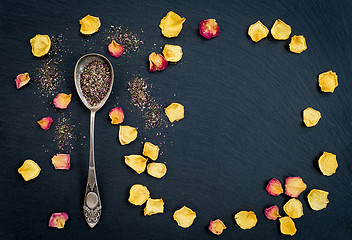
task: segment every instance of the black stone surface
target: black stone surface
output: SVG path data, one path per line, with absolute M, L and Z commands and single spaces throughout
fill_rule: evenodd
M 275 204 L 279 206 L 281 215 L 285 215 L 281 207 L 290 198 L 282 195 L 277 197 L 269 196 L 265 190 L 266 182 L 274 177 L 283 183 L 287 176 L 301 176 L 309 188 L 297 198 L 303 203 L 304 216 L 294 221 L 298 230 L 293 239 L 352 239 L 351 209 L 352 191 L 352 141 L 351 22 L 352 2 L 348 0 L 334 1 L 137 1 L 9 1 L 0 2 L 0 35 L 1 105 L 0 235 L 0 239 L 122 239 L 283 239 L 290 238 L 280 233 L 278 222 L 267 220 L 263 213 L 265 208 Z M 103 208 L 102 218 L 94 230 L 88 227 L 82 213 L 82 204 L 87 175 L 89 144 L 89 112 L 80 101 L 74 87 L 73 76 L 74 65 L 81 56 L 90 52 L 101 53 L 110 59 L 115 69 L 116 78 L 111 98 L 96 116 L 95 147 L 97 174 Z M 41 97 L 36 82 L 32 81 L 20 90 L 15 89 L 14 79 L 18 73 L 29 72 L 33 77 L 41 60 L 32 56 L 29 39 L 38 33 L 52 35 L 64 34 L 66 47 L 73 53 L 63 54 L 61 67 L 66 80 L 60 84 L 59 91 L 73 94 L 72 101 L 67 110 L 57 110 L 51 104 L 53 97 Z M 166 105 L 177 101 L 185 106 L 185 118 L 167 128 L 145 129 L 145 120 L 141 112 L 131 104 L 127 87 L 133 74 L 139 74 L 152 84 L 151 93 L 158 103 Z M 54 170 L 50 158 L 59 151 L 54 140 L 55 123 L 49 131 L 42 131 L 36 122 L 43 117 L 50 116 L 55 120 L 63 114 L 70 117 L 70 122 L 75 125 L 76 138 L 71 155 L 71 169 L 67 171 Z M 299 55 L 288 52 L 289 41 L 275 41 L 271 36 L 255 44 L 247 35 L 248 26 L 260 19 L 269 29 L 278 17 L 292 26 L 292 34 L 306 36 L 308 49 Z M 140 154 L 145 140 L 160 144 L 163 154 L 157 161 L 166 163 L 168 171 L 163 179 L 154 179 L 146 173 L 139 175 L 124 164 L 123 155 Z M 142 37 L 145 43 L 139 54 L 122 55 L 118 60 L 108 55 L 103 33 L 110 25 L 127 27 Z M 143 217 L 143 207 L 130 205 L 127 200 L 129 188 L 138 182 L 149 188 L 152 198 L 163 198 L 165 202 L 165 213 L 147 217 Z M 181 45 L 185 54 L 180 63 L 169 65 L 163 72 L 149 73 L 147 60 L 150 52 L 160 52 L 165 43 Z M 110 124 L 108 113 L 117 103 L 125 110 L 125 124 L 139 128 L 137 141 L 122 147 L 117 140 L 118 127 Z M 170 40 L 160 34 L 159 22 L 171 9 L 187 19 L 179 36 Z M 336 154 L 339 165 L 336 174 L 329 177 L 321 175 L 316 161 L 324 150 Z M 317 84 L 317 75 L 328 70 L 338 72 L 339 85 L 333 94 L 321 93 Z M 315 188 L 328 191 L 330 202 L 326 209 L 317 212 L 310 209 L 306 197 L 309 191 Z M 100 17 L 102 24 L 99 32 L 88 38 L 80 34 L 78 20 L 88 14 Z M 184 205 L 198 213 L 194 223 L 189 229 L 181 229 L 172 218 L 173 212 Z M 205 40 L 198 35 L 198 23 L 207 18 L 215 18 L 221 29 L 220 35 L 212 40 Z M 34 159 L 43 170 L 38 178 L 26 183 L 16 171 L 26 159 Z M 257 214 L 258 222 L 252 230 L 242 230 L 235 223 L 233 217 L 239 210 L 252 210 Z M 310 106 L 323 113 L 320 122 L 314 128 L 306 128 L 302 123 L 302 110 Z M 64 229 L 60 230 L 47 227 L 51 212 L 68 212 L 69 218 Z M 207 229 L 210 219 L 221 218 L 228 227 L 220 237 L 214 236 Z

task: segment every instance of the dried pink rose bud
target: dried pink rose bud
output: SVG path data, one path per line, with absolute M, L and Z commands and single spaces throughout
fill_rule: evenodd
M 214 220 L 215 221 L 210 220 L 210 223 L 208 228 L 212 233 L 216 235 L 220 235 L 226 227 L 224 223 L 219 219 L 218 219 Z
M 295 198 L 299 196 L 301 192 L 302 192 L 306 189 L 307 185 L 303 182 L 302 178 L 298 177 L 287 177 L 285 183 L 285 194 L 291 197 L 295 197 Z
M 54 164 L 55 169 L 60 169 L 69 170 L 70 168 L 70 154 L 57 154 L 51 158 L 53 166 Z
M 123 45 L 116 43 L 113 39 L 112 42 L 108 45 L 108 49 L 111 56 L 118 58 L 119 58 L 121 54 L 122 54 L 124 50 Z
M 47 117 L 43 118 L 41 120 L 37 121 L 41 128 L 45 130 L 46 130 L 50 129 L 51 123 L 52 125 L 53 119 L 50 117 Z
M 268 182 L 267 188 L 266 186 L 266 191 L 271 195 L 276 196 L 281 195 L 279 194 L 283 193 L 283 189 L 281 184 L 280 181 L 274 178 L 272 179 Z
M 123 110 L 119 107 L 118 107 L 111 109 L 111 111 L 109 112 L 109 116 L 111 120 L 111 124 L 121 124 L 124 120 L 124 114 Z
M 22 73 L 24 74 L 20 74 L 16 77 L 15 81 L 16 83 L 16 88 L 18 89 L 22 87 L 28 83 L 30 79 L 30 77 L 28 73 Z
M 220 28 L 217 23 L 215 19 L 208 19 L 202 21 L 199 26 L 199 34 L 204 37 L 204 38 L 209 39 L 213 38 L 219 35 L 220 31 Z
M 70 102 L 71 102 L 71 98 L 72 94 L 59 93 L 56 97 L 53 102 L 54 102 L 54 106 L 57 108 L 62 109 L 66 109 Z
M 60 229 L 64 228 L 66 220 L 68 220 L 68 216 L 67 214 L 63 212 L 64 213 L 53 213 L 50 218 L 49 223 L 49 227 L 55 227 L 59 229 Z
M 154 52 L 152 52 L 149 56 L 149 71 L 151 72 L 164 70 L 167 67 L 168 63 L 166 59 L 161 55 Z
M 282 217 L 279 214 L 279 209 L 277 205 L 275 205 L 265 209 L 264 212 L 265 216 L 270 220 L 275 220 L 279 217 Z

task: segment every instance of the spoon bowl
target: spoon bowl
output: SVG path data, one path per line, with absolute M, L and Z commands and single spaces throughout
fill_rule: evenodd
M 74 80 L 76 89 L 79 96 L 81 100 L 87 108 L 91 110 L 92 111 L 98 111 L 105 103 L 109 97 L 109 96 L 111 92 L 114 80 L 114 73 L 112 65 L 108 59 L 102 55 L 95 53 L 91 53 L 83 56 L 78 60 L 75 66 L 74 73 Z M 93 106 L 90 105 L 84 96 L 82 91 L 80 82 L 81 78 L 81 74 L 84 68 L 90 63 L 95 60 L 99 61 L 108 65 L 111 71 L 110 70 L 111 76 L 110 75 L 111 79 L 110 87 L 105 97 L 97 104 Z
M 95 166 L 94 149 L 94 130 L 95 114 L 105 103 L 109 97 L 111 92 L 114 80 L 114 73 L 113 68 L 109 60 L 103 56 L 95 53 L 91 53 L 83 56 L 77 61 L 74 72 L 74 80 L 76 89 L 79 96 L 81 100 L 84 104 L 91 112 L 90 125 L 90 142 L 89 165 L 88 176 L 86 189 L 84 198 L 83 209 L 84 216 L 86 221 L 88 225 L 92 228 L 97 224 L 100 219 L 101 215 L 102 207 L 97 182 Z M 98 102 L 94 105 L 90 104 L 85 97 L 81 87 L 81 75 L 85 67 L 90 63 L 95 60 L 106 64 L 109 68 L 110 76 L 109 76 L 111 80 L 109 88 L 104 97 Z M 99 88 L 94 90 L 99 91 Z

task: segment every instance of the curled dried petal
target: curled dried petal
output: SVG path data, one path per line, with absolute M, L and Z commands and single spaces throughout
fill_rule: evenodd
M 80 26 L 81 24 L 80 32 L 85 35 L 89 35 L 94 33 L 98 31 L 101 24 L 99 17 L 95 17 L 88 14 L 88 15 L 83 18 L 80 21 L 79 19 Z
M 338 166 L 337 160 L 336 159 L 336 155 L 331 153 L 325 152 L 324 152 L 322 156 L 319 158 L 318 163 L 320 169 L 324 176 L 330 176 L 335 173 Z
M 291 33 L 291 27 L 282 21 L 283 20 L 277 19 L 271 29 L 271 33 L 274 39 L 279 40 L 284 40 L 288 39 Z
M 184 118 L 184 106 L 178 103 L 171 103 L 165 110 L 165 112 L 168 118 L 171 123 L 175 121 L 178 121 Z
M 125 145 L 130 143 L 136 139 L 138 134 L 138 132 L 136 128 L 128 126 L 124 126 L 120 125 L 119 130 L 119 140 L 121 144 L 121 145 Z
M 306 185 L 300 177 L 287 177 L 285 183 L 285 194 L 291 197 L 293 197 L 297 198 L 300 194 L 302 192 L 306 189 L 307 186 Z
M 191 226 L 192 225 L 194 220 L 196 217 L 196 213 L 192 210 L 189 208 L 185 206 L 184 206 L 180 209 L 175 211 L 173 215 L 173 219 L 176 221 L 179 226 L 183 228 L 187 228 Z
M 37 57 L 40 57 L 45 55 L 49 52 L 51 45 L 51 41 L 49 36 L 47 35 L 43 35 L 37 34 L 36 36 L 29 40 L 32 48 L 32 54 Z
M 298 36 L 294 35 L 291 39 L 291 43 L 289 45 L 290 51 L 296 53 L 300 53 L 307 49 L 306 41 L 303 35 Z
M 130 156 L 125 156 L 125 163 L 139 174 L 145 171 L 147 159 L 140 155 L 128 155 Z
M 128 201 L 132 204 L 137 205 L 141 205 L 145 203 L 150 197 L 150 193 L 148 189 L 144 186 L 139 184 L 134 184 L 130 189 L 130 193 Z
M 149 70 L 150 72 L 161 71 L 165 69 L 167 67 L 168 63 L 166 59 L 160 54 L 155 54 L 157 53 L 153 52 L 149 55 Z
M 66 109 L 69 104 L 70 104 L 71 100 L 72 94 L 59 93 L 53 101 L 54 102 L 54 106 L 57 108 L 62 109 Z
M 164 47 L 163 52 L 163 54 L 165 58 L 168 62 L 177 62 L 181 60 L 183 54 L 181 46 L 175 45 L 166 44 Z
M 49 223 L 49 227 L 55 227 L 59 229 L 60 229 L 64 228 L 65 224 L 65 223 L 68 219 L 68 215 L 64 212 L 62 213 L 53 213 L 50 218 Z
M 15 80 L 16 84 L 16 88 L 18 89 L 22 87 L 27 84 L 30 80 L 30 78 L 29 73 L 21 73 L 23 74 L 19 74 L 16 78 Z
M 50 117 L 45 117 L 38 121 L 37 122 L 43 130 L 47 130 L 50 129 L 51 123 L 52 125 L 53 119 Z
M 267 188 L 266 186 L 266 191 L 271 195 L 276 196 L 281 195 L 279 194 L 283 193 L 283 189 L 281 184 L 280 181 L 274 178 L 272 179 L 268 182 Z
M 266 27 L 267 26 L 263 25 L 260 21 L 258 21 L 254 24 L 250 25 L 249 29 L 248 30 L 248 35 L 251 37 L 252 41 L 257 42 L 264 38 L 268 35 L 269 31 Z
M 335 88 L 338 86 L 338 77 L 336 73 L 330 70 L 330 71 L 322 73 L 319 76 L 318 82 L 322 92 L 329 92 L 333 93 Z
M 167 169 L 165 164 L 161 163 L 149 163 L 147 166 L 147 170 L 148 174 L 156 178 L 162 178 L 166 173 Z
M 143 153 L 142 154 L 147 157 L 148 157 L 152 160 L 156 160 L 158 158 L 159 150 L 160 150 L 159 147 L 149 142 L 145 142 L 144 145 L 143 149 Z
M 293 221 L 290 217 L 286 216 L 279 219 L 280 223 L 280 230 L 282 234 L 289 235 L 293 236 L 296 232 L 297 230 Z
M 183 23 L 186 19 L 185 18 L 181 18 L 179 15 L 172 11 L 169 11 L 165 17 L 161 19 L 159 26 L 161 29 L 162 35 L 169 38 L 173 37 L 177 37 L 182 29 Z
M 144 209 L 144 216 L 148 216 L 159 213 L 163 213 L 164 209 L 164 204 L 163 199 L 153 199 L 149 198 L 147 201 L 146 206 Z
M 214 220 L 215 221 L 210 220 L 210 223 L 208 228 L 212 233 L 216 235 L 220 235 L 226 227 L 224 223 L 219 219 L 218 219 Z
M 265 216 L 270 220 L 275 220 L 279 217 L 282 217 L 279 214 L 279 209 L 277 205 L 275 205 L 265 209 L 264 212 Z
M 32 160 L 25 160 L 22 166 L 18 169 L 18 173 L 20 173 L 26 182 L 37 177 L 39 174 L 41 170 L 41 169 L 37 163 Z
M 215 19 L 208 19 L 202 21 L 199 26 L 199 34 L 204 37 L 204 38 L 209 39 L 213 38 L 219 35 L 220 31 L 220 28 L 217 23 Z
M 69 170 L 70 168 L 70 154 L 57 154 L 51 158 L 53 166 L 54 164 L 55 169 L 60 169 Z
M 123 53 L 124 49 L 122 45 L 117 43 L 113 40 L 112 41 L 108 46 L 108 49 L 111 56 L 118 58 L 119 58 L 122 53 Z
M 325 191 L 316 189 L 312 189 L 309 193 L 307 197 L 308 198 L 308 202 L 311 208 L 316 211 L 321 210 L 325 208 L 329 202 L 329 201 L 327 197 L 329 193 Z
M 310 107 L 307 107 L 303 112 L 303 121 L 307 127 L 312 127 L 316 125 L 319 121 L 321 117 L 321 113 L 318 111 Z
M 239 211 L 235 216 L 236 223 L 237 223 L 240 228 L 245 229 L 250 229 L 255 226 L 257 222 L 257 218 L 254 212 L 250 211 Z
M 124 114 L 123 110 L 119 107 L 114 107 L 116 108 L 111 109 L 109 113 L 109 116 L 111 120 L 111 124 L 121 124 L 124 120 Z
M 303 206 L 301 202 L 297 199 L 295 198 L 291 198 L 288 202 L 287 201 L 283 207 L 283 208 L 286 214 L 290 217 L 294 219 L 296 218 L 300 218 L 303 214 Z

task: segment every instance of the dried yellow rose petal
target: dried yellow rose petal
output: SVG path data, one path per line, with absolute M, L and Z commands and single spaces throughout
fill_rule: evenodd
M 148 189 L 144 186 L 139 184 L 134 184 L 130 189 L 130 193 L 128 201 L 132 204 L 137 205 L 141 205 L 145 203 L 150 197 L 150 193 Z
M 125 145 L 130 143 L 136 139 L 138 133 L 136 128 L 128 126 L 124 126 L 120 125 L 119 128 L 119 140 L 121 144 L 121 145 Z
M 145 172 L 144 171 L 146 167 L 147 158 L 142 157 L 144 156 L 138 155 L 128 155 L 130 156 L 125 156 L 125 163 L 139 174 L 143 172 Z
M 166 44 L 164 47 L 163 52 L 162 52 L 166 60 L 170 62 L 177 62 L 181 60 L 183 54 L 181 46 L 175 45 Z
M 121 124 L 124 120 L 124 113 L 122 109 L 123 108 L 118 107 L 114 107 L 116 108 L 111 109 L 109 113 L 109 116 L 111 120 L 111 124 Z
M 280 229 L 281 233 L 286 234 L 284 235 L 289 235 L 293 236 L 296 232 L 297 230 L 293 221 L 290 217 L 286 216 L 279 219 L 280 223 Z
M 323 174 L 323 175 L 330 176 L 335 173 L 338 166 L 337 160 L 336 159 L 336 155 L 331 153 L 325 152 L 324 152 L 322 156 L 319 158 L 318 163 L 320 169 Z
M 81 19 L 79 22 L 81 26 L 80 31 L 82 34 L 89 35 L 94 33 L 98 31 L 101 24 L 100 20 L 98 17 L 90 16 L 88 13 L 88 15 Z
M 184 206 L 180 209 L 175 211 L 173 215 L 173 219 L 176 221 L 179 226 L 183 228 L 187 228 L 191 226 L 192 225 L 194 220 L 196 217 L 196 213 L 192 210 L 189 208 L 185 206 Z
M 162 35 L 169 38 L 173 37 L 177 37 L 181 30 L 182 30 L 183 22 L 187 19 L 183 18 L 182 18 L 177 14 L 172 11 L 169 11 L 165 17 L 161 19 L 159 26 L 161 29 Z
M 306 41 L 304 37 L 305 36 L 300 35 L 298 36 L 294 35 L 291 39 L 291 41 L 289 45 L 290 51 L 296 53 L 300 53 L 307 49 Z
M 178 103 L 171 103 L 165 110 L 165 112 L 168 118 L 171 123 L 175 121 L 178 121 L 184 118 L 184 106 Z
M 263 25 L 260 21 L 258 21 L 254 24 L 250 25 L 249 29 L 248 30 L 248 35 L 251 37 L 252 41 L 257 42 L 264 38 L 268 35 L 269 31 L 266 27 L 267 26 Z
M 147 201 L 146 206 L 144 209 L 144 216 L 148 216 L 159 213 L 163 213 L 164 209 L 164 204 L 163 199 L 153 199 L 149 198 Z
M 51 158 L 53 166 L 54 164 L 55 169 L 60 169 L 69 170 L 70 168 L 70 154 L 57 154 Z
M 152 160 L 156 160 L 158 157 L 159 151 L 159 147 L 149 142 L 145 142 L 143 149 L 143 153 L 142 154 L 147 157 L 148 157 Z
M 243 229 L 250 229 L 255 226 L 257 222 L 257 218 L 255 213 L 251 211 L 240 211 L 234 217 L 238 226 Z
M 329 201 L 327 197 L 329 193 L 325 191 L 316 189 L 312 189 L 309 193 L 307 197 L 308 198 L 308 202 L 311 208 L 316 211 L 321 210 L 325 208 L 329 202 Z
M 277 19 L 271 29 L 271 33 L 274 39 L 279 40 L 284 40 L 288 39 L 291 33 L 291 27 L 282 21 L 283 20 Z
M 333 93 L 335 88 L 338 86 L 338 77 L 336 73 L 330 70 L 330 71 L 322 73 L 319 76 L 318 82 L 322 92 L 329 92 Z
M 298 177 L 287 177 L 285 181 L 285 194 L 288 196 L 297 198 L 307 187 L 308 186 L 304 183 L 302 178 Z
M 297 199 L 295 198 L 291 198 L 283 207 L 284 210 L 287 215 L 292 218 L 300 218 L 303 214 L 303 206 L 301 202 Z
M 20 173 L 26 182 L 37 177 L 39 174 L 41 170 L 41 169 L 37 163 L 32 160 L 25 160 L 22 166 L 18 169 L 18 173 Z
M 316 125 L 319 121 L 321 117 L 321 113 L 318 111 L 310 107 L 307 107 L 303 112 L 303 121 L 307 127 L 312 127 Z
M 54 99 L 53 102 L 55 107 L 61 109 L 66 109 L 69 104 L 70 104 L 71 100 L 72 94 L 59 93 Z
M 167 169 L 165 164 L 161 163 L 149 163 L 147 166 L 147 170 L 148 174 L 156 178 L 159 178 L 163 177 L 166 173 Z
M 32 47 L 32 52 L 34 56 L 39 57 L 43 56 L 49 52 L 51 45 L 51 41 L 49 36 L 47 35 L 43 35 L 37 34 L 36 36 L 29 40 Z

